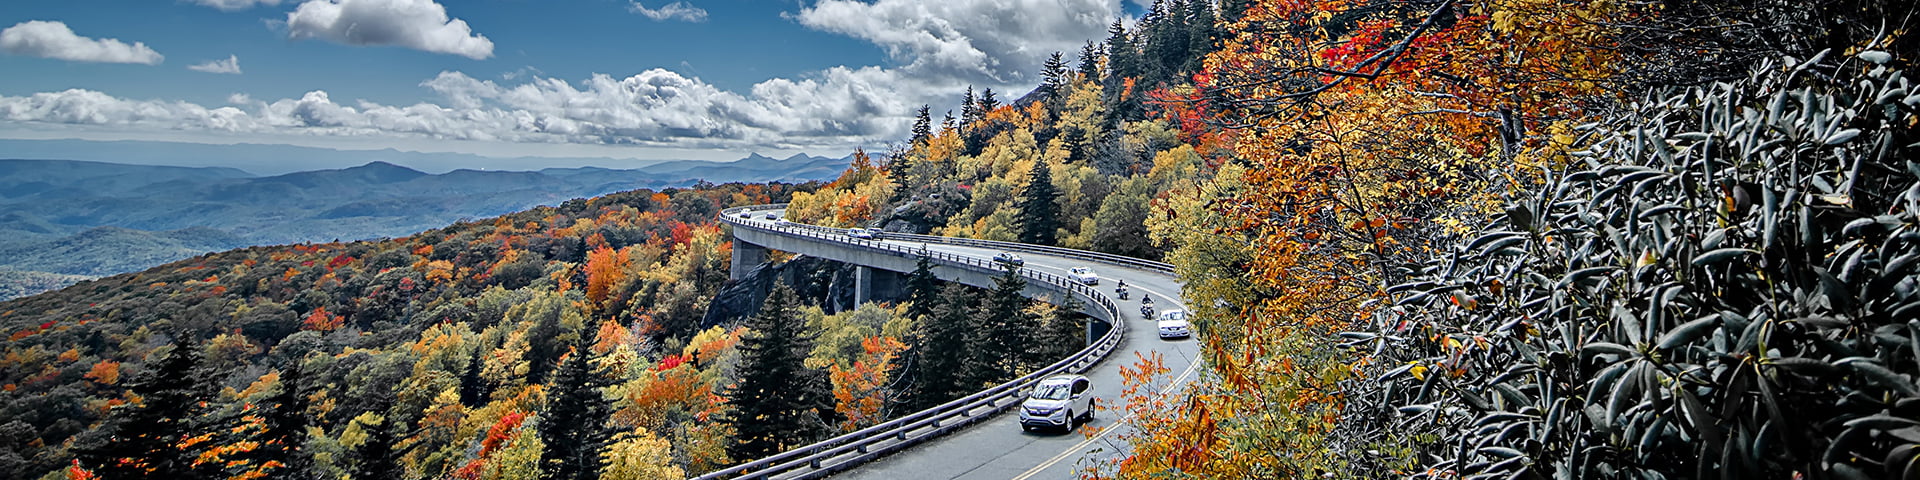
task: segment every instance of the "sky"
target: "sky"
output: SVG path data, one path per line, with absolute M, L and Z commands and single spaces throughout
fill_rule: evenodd
M 954 108 L 966 87 L 992 88 L 1009 100 L 1034 88 L 1042 61 L 1057 50 L 1074 59 L 1082 43 L 1103 38 L 1110 23 L 1141 10 L 1133 0 L 69 0 L 50 2 L 11 2 L 0 14 L 0 138 L 289 145 L 356 150 L 386 149 L 522 157 L 732 160 L 751 152 L 842 156 L 857 147 L 882 148 L 905 137 L 915 110 L 928 103 L 937 111 Z

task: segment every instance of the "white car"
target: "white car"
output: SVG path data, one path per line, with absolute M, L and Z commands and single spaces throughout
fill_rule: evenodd
M 871 230 L 860 228 L 851 228 L 847 230 L 847 235 L 854 238 L 867 239 L 874 239 L 875 237 L 873 231 Z
M 1019 408 L 1020 423 L 1024 431 L 1045 427 L 1061 428 L 1069 431 L 1079 423 L 1092 420 L 1096 404 L 1090 391 L 1091 383 L 1087 377 L 1079 375 L 1058 375 L 1039 381 Z
M 1083 267 L 1074 267 L 1069 270 L 1068 276 L 1075 281 L 1087 285 L 1098 285 L 1100 281 L 1099 276 L 1093 272 L 1090 268 L 1082 266 Z
M 1157 328 L 1160 338 L 1183 338 L 1191 336 L 1189 314 L 1183 310 L 1177 309 L 1169 309 L 1160 313 L 1157 322 Z

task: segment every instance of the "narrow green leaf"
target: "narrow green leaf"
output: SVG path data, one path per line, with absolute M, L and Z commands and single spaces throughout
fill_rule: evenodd
M 1738 256 L 1752 254 L 1760 254 L 1755 250 L 1739 248 L 1722 248 L 1707 252 L 1695 257 L 1691 262 L 1694 266 L 1703 266 L 1723 262 Z
M 1693 341 L 1711 332 L 1719 324 L 1718 317 L 1707 317 L 1688 322 L 1677 327 L 1662 337 L 1657 344 L 1657 348 L 1661 350 L 1669 350 Z

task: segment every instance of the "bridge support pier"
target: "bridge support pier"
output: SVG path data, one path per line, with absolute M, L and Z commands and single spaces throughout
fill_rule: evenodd
M 730 270 L 730 279 L 737 280 L 744 278 L 755 268 L 767 262 L 769 257 L 769 249 L 760 245 L 745 242 L 735 237 L 732 249 L 732 262 Z
M 872 290 L 874 273 L 870 267 L 862 266 L 856 266 L 854 274 L 854 298 L 854 308 L 858 308 L 858 306 L 869 302 L 872 297 Z

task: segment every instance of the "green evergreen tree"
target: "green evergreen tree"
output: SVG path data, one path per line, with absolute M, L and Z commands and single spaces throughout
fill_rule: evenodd
M 1186 8 L 1184 0 L 1176 0 L 1171 6 L 1160 0 L 1156 0 L 1143 20 L 1141 30 L 1145 36 L 1142 47 L 1143 68 L 1138 88 L 1145 88 L 1177 82 L 1180 68 L 1185 65 L 1189 44 L 1187 39 Z
M 377 425 L 366 425 L 369 430 L 367 439 L 356 448 L 353 455 L 355 461 L 351 473 L 353 479 L 398 479 L 407 478 L 405 468 L 397 461 L 395 426 L 392 420 L 383 420 Z
M 975 123 L 979 118 L 982 112 L 979 111 L 979 104 L 973 88 L 970 84 L 963 97 L 960 121 L 960 128 L 965 129 Z
M 917 146 L 923 146 L 932 138 L 932 126 L 930 118 L 930 106 L 924 105 L 916 113 L 915 121 L 912 127 L 912 133 L 911 144 Z
M 1022 295 L 1027 281 L 1020 274 L 1021 267 L 1006 265 L 1004 273 L 995 279 L 995 288 L 990 291 L 973 314 L 970 324 L 972 332 L 967 350 L 969 356 L 962 377 L 965 381 L 963 387 L 974 389 L 1012 379 L 1027 356 L 1022 352 L 1028 346 L 1027 329 L 1032 323 L 1025 309 L 1029 300 Z
M 469 407 L 477 407 L 485 404 L 491 392 L 491 386 L 486 379 L 482 376 L 485 354 L 488 349 L 484 346 L 476 346 L 471 356 L 470 360 L 461 377 L 460 398 L 463 405 Z
M 769 295 L 760 311 L 744 323 L 749 330 L 738 347 L 742 353 L 738 369 L 740 380 L 724 392 L 732 409 L 722 419 L 736 430 L 735 442 L 729 446 L 729 454 L 736 459 L 760 458 L 803 445 L 817 436 L 823 425 L 820 409 L 825 404 L 820 385 L 828 380 L 819 372 L 802 364 L 813 348 L 813 339 L 798 311 L 799 301 L 792 289 L 779 283 Z
M 1115 20 L 1110 27 L 1109 36 L 1105 42 L 1107 64 L 1102 83 L 1103 102 L 1107 108 L 1106 124 L 1111 127 L 1119 125 L 1123 121 L 1136 120 L 1145 115 L 1138 99 L 1138 93 L 1127 87 L 1127 79 L 1136 79 L 1140 76 L 1141 64 L 1141 54 L 1121 21 Z
M 534 325 L 526 332 L 529 346 L 526 355 L 529 367 L 528 379 L 532 382 L 545 382 L 548 375 L 553 369 L 560 354 L 567 345 L 559 338 L 567 330 L 561 319 L 562 313 L 558 308 L 537 310 L 531 314 L 539 316 L 534 321 Z
M 259 446 L 245 454 L 243 458 L 256 465 L 264 465 L 270 462 L 277 462 L 283 466 L 270 471 L 275 478 L 313 478 L 311 455 L 306 451 L 307 427 L 311 422 L 307 412 L 311 404 L 305 383 L 305 372 L 299 362 L 295 361 L 280 374 L 278 392 L 260 402 L 265 429 L 254 438 Z
M 1187 61 L 1181 68 L 1182 72 L 1189 75 L 1203 70 L 1205 57 L 1217 50 L 1220 40 L 1220 32 L 1211 2 L 1204 0 L 1193 0 L 1188 5 L 1188 44 Z
M 972 288 L 958 283 L 948 283 L 940 292 L 931 313 L 921 322 L 906 355 L 916 372 L 908 386 L 905 399 L 908 411 L 919 411 L 951 400 L 972 390 L 963 381 L 969 359 L 968 350 L 970 344 L 972 315 L 978 300 Z
M 203 403 L 212 398 L 211 386 L 218 383 L 208 381 L 207 374 L 201 367 L 201 348 L 189 334 L 176 334 L 170 351 L 142 374 L 128 389 L 141 399 L 140 403 L 116 408 L 111 426 L 112 433 L 105 446 L 80 452 L 85 464 L 96 466 L 93 470 L 104 478 L 119 479 L 151 478 L 168 480 L 214 476 L 218 473 L 207 468 L 193 466 L 198 453 L 178 447 L 182 440 L 203 430 L 203 415 L 209 412 Z
M 1085 326 L 1081 312 L 1085 305 L 1076 297 L 1068 295 L 1063 305 L 1053 310 L 1052 314 L 1042 319 L 1035 337 L 1031 367 L 1036 369 L 1064 359 L 1086 347 Z
M 1081 81 L 1101 81 L 1101 69 L 1100 67 L 1101 51 L 1091 39 L 1083 47 L 1078 56 L 1077 72 Z
M 547 406 L 538 425 L 539 433 L 546 447 L 542 452 L 541 462 L 547 479 L 560 480 L 582 480 L 598 478 L 606 462 L 600 454 L 615 433 L 607 424 L 613 406 L 602 391 L 609 381 L 597 372 L 590 359 L 590 344 L 584 336 L 573 345 L 572 351 L 559 367 L 550 386 Z
M 1088 146 L 1086 135 L 1086 131 L 1082 128 L 1076 127 L 1068 127 L 1062 137 L 1063 141 L 1063 146 L 1066 150 L 1068 154 L 1066 161 L 1068 163 L 1083 161 L 1087 158 L 1086 150 Z
M 1054 245 L 1057 240 L 1057 231 L 1060 225 L 1057 199 L 1060 195 L 1051 179 L 1050 168 L 1043 162 L 1037 162 L 1029 172 L 1027 186 L 1022 191 L 1016 203 L 1018 221 L 1021 228 L 1020 241 L 1024 243 L 1043 245 Z
M 1064 99 L 1071 82 L 1065 61 L 1062 52 L 1055 51 L 1043 65 L 1042 73 L 1043 81 L 1040 88 L 1045 103 L 1052 109 L 1057 109 Z
M 1000 106 L 995 93 L 990 87 L 983 90 L 979 102 L 979 109 L 977 115 L 983 119 L 985 115 Z
M 907 275 L 904 285 L 909 302 L 905 315 L 908 320 L 918 321 L 931 314 L 939 301 L 940 288 L 940 280 L 932 271 L 933 266 L 929 257 L 922 256 L 917 260 L 915 269 Z
M 1247 11 L 1253 6 L 1256 0 L 1221 0 L 1219 17 L 1222 22 L 1227 23 L 1231 23 L 1238 22 L 1244 19 Z
M 915 270 L 907 275 L 904 287 L 908 295 L 908 305 L 904 315 L 915 326 L 905 339 L 908 349 L 901 354 L 901 361 L 895 362 L 889 377 L 898 386 L 895 401 L 913 411 L 919 410 L 913 396 L 919 393 L 916 385 L 920 380 L 920 364 L 925 348 L 929 348 L 927 326 L 934 321 L 932 317 L 941 299 L 940 280 L 933 274 L 931 260 L 923 255 L 917 261 Z

